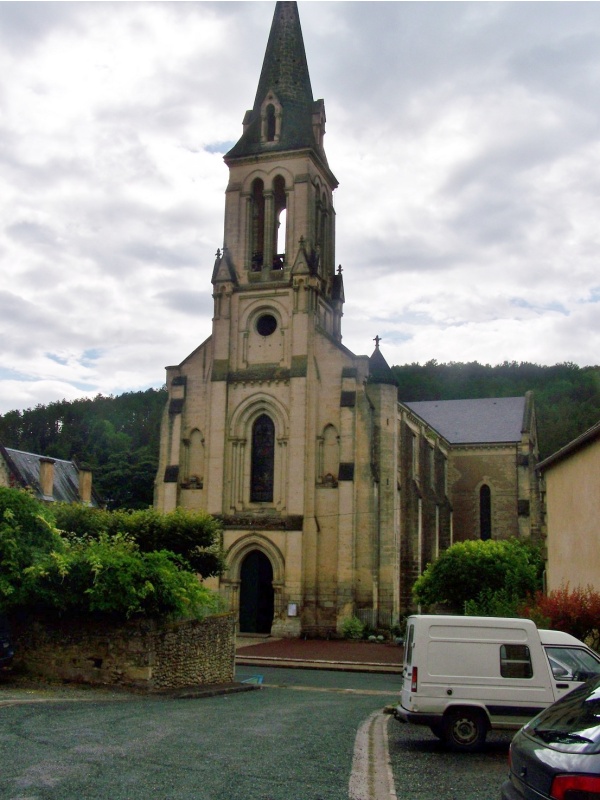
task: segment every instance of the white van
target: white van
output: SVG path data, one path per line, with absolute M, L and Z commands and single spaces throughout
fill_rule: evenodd
M 600 673 L 600 657 L 578 639 L 563 632 L 538 629 L 533 621 L 525 619 L 436 615 L 415 615 L 408 618 L 400 705 L 396 706 L 395 717 L 400 721 L 426 725 L 449 746 L 455 750 L 470 751 L 481 747 L 489 729 L 518 729 L 540 711 L 589 678 Z

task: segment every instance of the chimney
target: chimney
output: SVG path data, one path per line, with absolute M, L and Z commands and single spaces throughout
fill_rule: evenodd
M 79 466 L 78 470 L 79 486 L 79 499 L 83 504 L 88 505 L 91 503 L 92 487 L 92 470 L 84 466 Z
M 44 500 L 53 500 L 54 468 L 55 460 L 47 457 L 40 457 L 40 474 L 39 479 L 41 492 Z

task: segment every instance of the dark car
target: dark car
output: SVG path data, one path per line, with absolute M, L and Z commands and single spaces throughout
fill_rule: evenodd
M 510 778 L 502 785 L 501 800 L 600 800 L 600 678 L 594 678 L 562 698 L 539 714 L 520 730 L 514 738 L 510 748 Z
M 0 670 L 9 667 L 13 658 L 14 652 L 12 644 L 8 622 L 4 616 L 0 615 Z

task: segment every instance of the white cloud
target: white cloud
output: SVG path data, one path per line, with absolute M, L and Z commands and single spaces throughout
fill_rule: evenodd
M 377 333 L 388 363 L 463 360 L 597 363 L 600 350 L 597 207 L 600 193 L 597 92 L 600 75 L 600 5 L 595 3 L 299 3 L 314 94 L 327 102 L 327 158 L 337 178 L 337 261 L 343 263 L 346 298 L 343 342 L 357 353 L 370 353 Z M 180 361 L 211 333 L 211 277 L 215 251 L 221 244 L 227 171 L 221 155 L 240 136 L 243 113 L 252 105 L 274 7 L 273 3 L 16 3 L 0 3 L 0 71 L 8 77 L 0 86 L 0 413 L 58 399 L 160 386 L 165 365 Z

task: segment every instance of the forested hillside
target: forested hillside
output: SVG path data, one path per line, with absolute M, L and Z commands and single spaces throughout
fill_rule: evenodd
M 0 442 L 5 446 L 63 459 L 76 459 L 89 465 L 93 469 L 95 489 L 112 508 L 143 508 L 153 503 L 153 483 L 157 470 L 160 424 L 167 396 L 165 389 L 150 390 L 116 396 L 55 402 L 22 411 L 14 410 L 0 416 Z M 391 367 L 399 386 L 399 398 L 405 401 L 517 396 L 533 389 L 537 413 L 541 458 L 546 457 L 600 420 L 600 367 L 579 367 L 573 364 L 560 364 L 546 367 L 528 363 L 507 362 L 497 366 L 482 365 L 477 362 L 440 364 L 431 361 L 423 365 L 415 364 Z
M 75 459 L 90 466 L 93 471 L 93 486 L 110 508 L 145 508 L 153 504 L 153 487 L 158 461 L 160 423 L 167 397 L 166 389 L 151 390 L 127 393 L 116 397 L 98 395 L 94 399 L 64 400 L 21 411 L 10 411 L 0 417 L 0 441 L 4 446 L 62 459 Z

